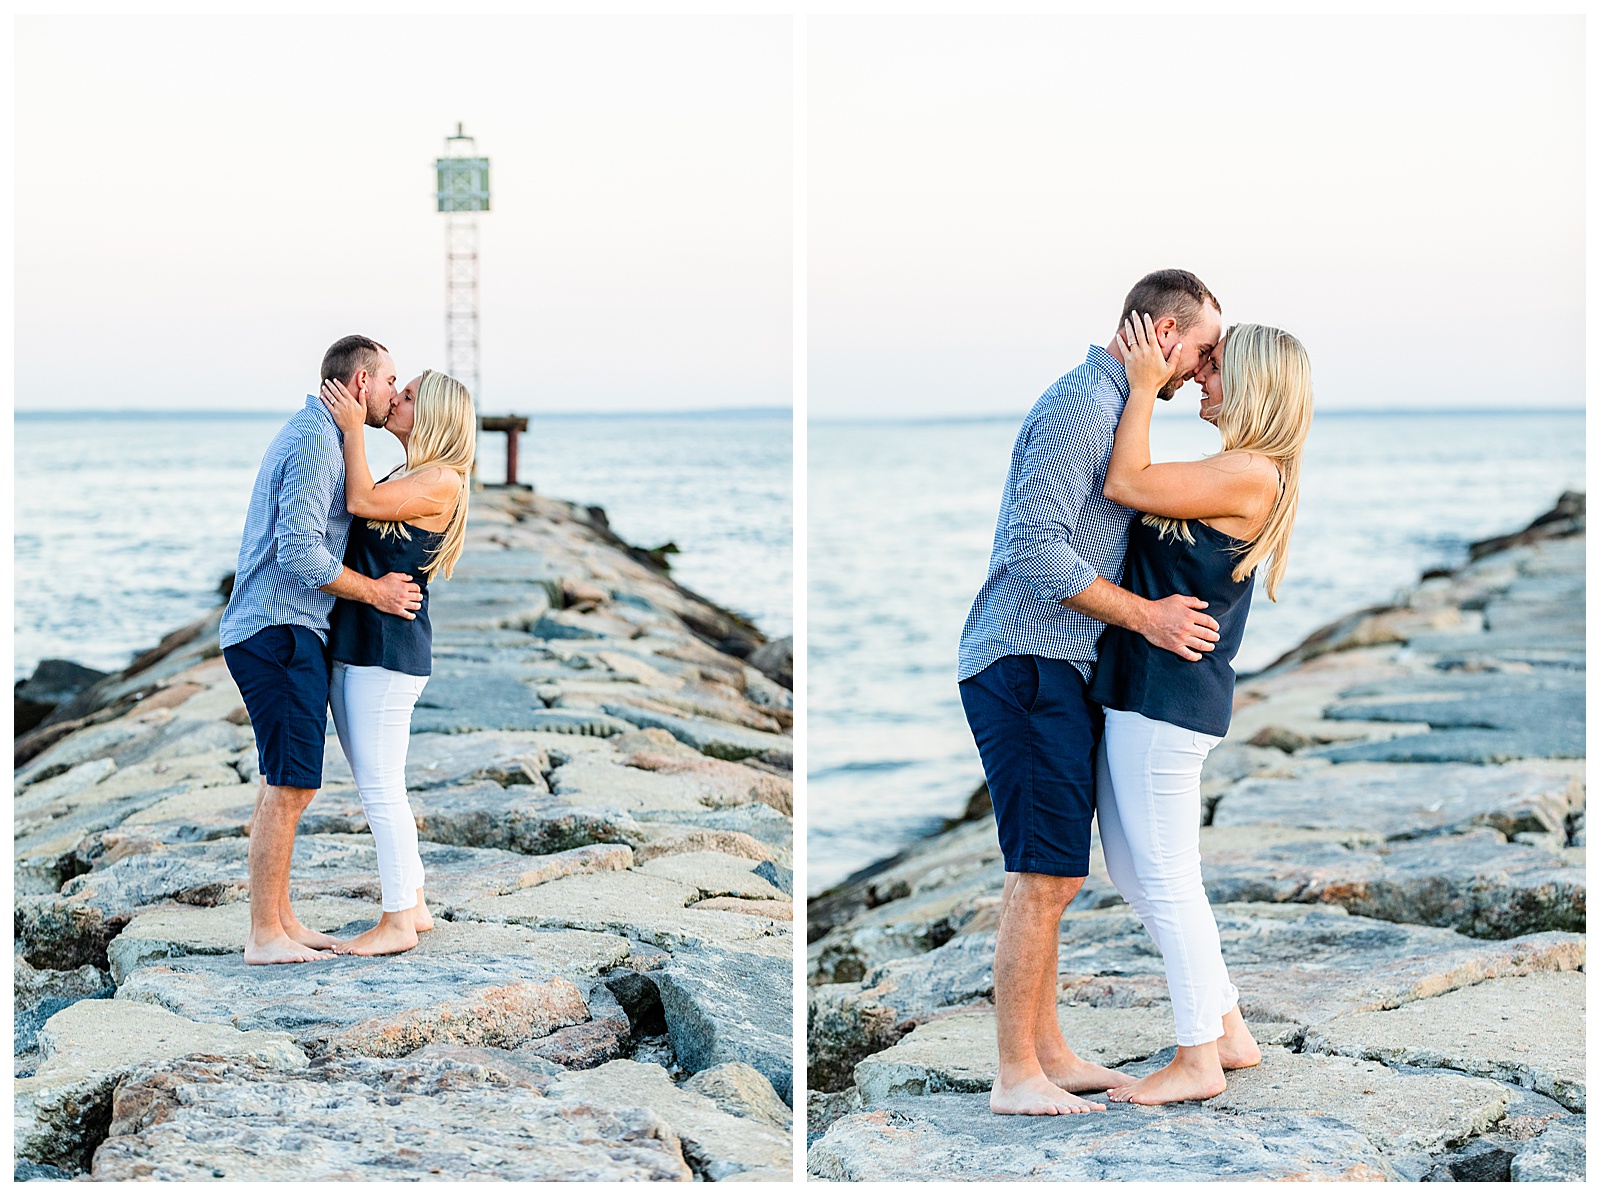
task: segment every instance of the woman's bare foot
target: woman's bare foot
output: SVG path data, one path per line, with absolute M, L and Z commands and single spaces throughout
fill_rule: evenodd
M 380 956 L 401 953 L 414 949 L 418 941 L 416 932 L 411 920 L 412 909 L 397 913 L 385 912 L 376 925 L 356 937 L 335 946 L 334 953 L 342 955 Z
M 1227 1088 L 1214 1043 L 1193 1047 L 1179 1047 L 1174 1062 L 1131 1085 L 1114 1088 L 1108 1092 L 1108 1099 L 1118 1102 L 1152 1105 L 1208 1099 L 1220 1094 Z
M 1057 1056 L 1048 1060 L 1041 1054 L 1040 1059 L 1044 1074 L 1052 1084 L 1070 1093 L 1088 1093 L 1103 1092 L 1115 1087 L 1124 1086 L 1138 1082 L 1133 1076 L 1083 1059 L 1069 1050 L 1065 1056 Z
M 284 934 L 259 943 L 248 936 L 244 948 L 244 961 L 249 965 L 268 965 L 307 962 L 329 958 L 333 956 L 321 950 L 311 948 Z
M 417 906 L 411 910 L 413 915 L 413 928 L 419 933 L 431 930 L 434 926 L 434 920 L 425 903 L 423 895 L 423 888 L 418 888 L 417 893 Z
M 993 1113 L 1004 1115 L 1062 1115 L 1106 1110 L 1103 1104 L 1084 1100 L 1061 1088 L 1040 1073 L 1004 1083 L 998 1074 L 991 1091 L 990 1106 Z
M 1248 1029 L 1236 1004 L 1223 1018 L 1224 1030 L 1222 1038 L 1216 1044 L 1221 1067 L 1225 1070 L 1232 1070 L 1253 1067 L 1261 1062 L 1261 1053 L 1258 1045 Z

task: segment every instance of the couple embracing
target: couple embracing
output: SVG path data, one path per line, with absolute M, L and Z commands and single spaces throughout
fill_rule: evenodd
M 404 780 L 411 711 L 431 672 L 431 634 L 427 611 L 427 583 L 441 572 L 447 579 L 463 547 L 477 421 L 471 397 L 460 382 L 430 369 L 397 391 L 397 372 L 386 347 L 354 334 L 332 344 L 321 363 L 321 396 L 311 396 L 271 442 L 254 483 L 232 592 L 220 626 L 224 659 L 244 701 L 256 737 L 260 785 L 249 831 L 250 924 L 243 955 L 250 965 L 307 962 L 337 953 L 375 955 L 407 951 L 433 923 L 424 900 L 424 873 Z M 297 823 L 320 787 L 329 707 L 376 845 L 382 912 L 373 927 L 346 942 L 308 928 L 296 918 L 290 899 L 290 867 Z M 379 483 L 367 465 L 363 429 L 384 428 L 400 442 L 406 462 Z
M 971 609 L 960 640 L 961 696 L 990 788 L 1006 873 L 993 971 L 1000 1060 L 990 1102 L 995 1113 L 1055 1115 L 1104 1109 L 1075 1093 L 1105 1092 L 1112 1101 L 1157 1104 L 1208 1098 L 1226 1089 L 1225 1071 L 1257 1065 L 1261 1054 L 1240 1013 L 1202 881 L 1199 848 L 1201 767 L 1229 727 L 1237 653 L 1257 572 L 1275 601 L 1297 506 L 1301 455 L 1313 414 L 1309 362 L 1301 343 L 1281 330 L 1244 323 L 1222 332 L 1220 302 L 1192 272 L 1169 270 L 1147 275 L 1128 293 L 1118 336 L 1051 387 L 1031 409 L 1014 446 L 986 580 Z M 1083 1060 L 1065 1042 L 1057 1018 L 1059 921 L 1088 874 L 1091 824 L 1097 814 L 1107 871 L 1163 954 L 1176 1027 L 1174 1062 L 1141 1079 Z M 1153 407 L 1193 378 L 1204 392 L 1199 415 L 1219 428 L 1222 451 L 1198 462 L 1151 463 L 1149 431 Z

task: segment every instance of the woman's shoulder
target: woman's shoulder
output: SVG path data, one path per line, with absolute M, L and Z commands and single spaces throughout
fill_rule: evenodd
M 1242 475 L 1263 486 L 1278 487 L 1281 476 L 1279 465 L 1272 458 L 1258 451 L 1246 449 L 1223 450 L 1209 458 L 1209 462 L 1216 468 Z

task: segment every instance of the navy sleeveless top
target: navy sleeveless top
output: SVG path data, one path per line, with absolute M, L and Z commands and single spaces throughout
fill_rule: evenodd
M 422 567 L 444 536 L 406 522 L 409 539 L 399 534 L 381 536 L 373 522 L 358 517 L 352 521 L 343 565 L 369 578 L 378 579 L 394 571 L 409 574 L 422 591 L 422 606 L 413 620 L 383 612 L 365 603 L 339 598 L 330 617 L 329 653 L 332 661 L 359 666 L 380 666 L 404 674 L 422 676 L 431 675 L 431 628 L 428 612 L 428 582 Z
M 1187 524 L 1196 541 L 1192 546 L 1178 536 L 1162 538 L 1158 530 L 1136 518 L 1131 526 L 1121 586 L 1145 599 L 1161 599 L 1174 594 L 1191 595 L 1209 603 L 1203 612 L 1218 622 L 1220 639 L 1198 662 L 1187 661 L 1173 652 L 1152 646 L 1140 633 L 1108 625 L 1099 644 L 1097 665 L 1090 687 L 1090 698 L 1106 708 L 1135 713 L 1218 738 L 1226 734 L 1231 718 L 1235 676 L 1231 664 L 1241 642 L 1250 603 L 1253 577 L 1235 583 L 1231 575 L 1246 544 L 1193 519 Z

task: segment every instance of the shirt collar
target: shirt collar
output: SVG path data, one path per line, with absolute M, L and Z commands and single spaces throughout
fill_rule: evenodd
M 334 421 L 326 406 L 318 396 L 307 394 L 305 407 L 314 411 L 335 433 L 341 446 L 344 439 L 342 431 Z
M 1091 345 L 1085 362 L 1095 367 L 1112 381 L 1117 388 L 1121 398 L 1125 402 L 1129 396 L 1130 389 L 1124 364 L 1119 361 L 1105 348 L 1097 345 Z

